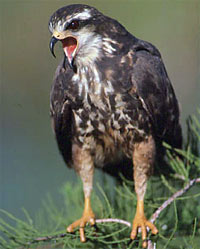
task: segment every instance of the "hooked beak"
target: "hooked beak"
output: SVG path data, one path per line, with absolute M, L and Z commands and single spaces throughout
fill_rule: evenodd
M 53 36 L 50 41 L 49 47 L 52 54 L 56 59 L 56 57 L 54 51 L 54 47 L 58 40 L 58 39 Z
M 70 35 L 66 36 L 62 34 L 55 32 L 54 33 L 50 41 L 49 48 L 50 46 L 50 50 L 53 56 L 56 57 L 54 51 L 54 47 L 57 42 L 57 41 L 61 41 L 62 43 L 63 48 L 64 52 L 65 55 L 69 64 L 70 68 L 74 69 L 74 58 L 76 54 L 78 46 L 78 42 L 76 38 L 76 37 Z M 57 37 L 59 38 L 56 38 Z

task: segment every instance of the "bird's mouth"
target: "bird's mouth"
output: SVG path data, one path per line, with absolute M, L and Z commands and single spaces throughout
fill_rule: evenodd
M 64 52 L 68 60 L 70 65 L 72 65 L 74 57 L 75 57 L 78 46 L 78 43 L 76 38 L 72 36 L 69 36 L 61 40 L 63 47 Z
M 68 36 L 62 39 L 59 39 L 60 33 L 59 35 L 53 36 L 52 37 L 49 46 L 50 44 L 50 50 L 53 56 L 56 57 L 54 53 L 54 47 L 57 42 L 60 41 L 62 42 L 63 49 L 66 57 L 71 68 L 73 68 L 73 64 L 74 58 L 76 54 L 78 46 L 78 42 L 76 38 L 72 36 Z

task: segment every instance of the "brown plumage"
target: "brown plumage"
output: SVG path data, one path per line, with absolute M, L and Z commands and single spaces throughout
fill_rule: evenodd
M 179 110 L 177 101 L 159 52 L 154 46 L 133 36 L 120 24 L 115 20 L 105 16 L 94 8 L 86 5 L 77 4 L 64 7 L 56 11 L 52 16 L 49 23 L 49 27 L 52 37 L 50 44 L 50 48 L 54 56 L 54 45 L 59 40 L 63 43 L 64 57 L 57 69 L 51 92 L 51 115 L 58 146 L 67 166 L 74 168 L 82 179 L 85 198 L 85 207 L 82 218 L 71 225 L 67 229 L 70 233 L 76 226 L 80 226 L 80 232 L 81 240 L 85 242 L 84 227 L 87 222 L 94 224 L 95 218 L 90 203 L 90 197 L 92 189 L 94 168 L 99 167 L 113 175 L 117 175 L 120 170 L 128 177 L 132 177 L 130 163 L 134 164 L 134 172 L 135 190 L 138 198 L 137 209 L 133 224 L 131 239 L 136 238 L 138 226 L 142 228 L 142 239 L 146 240 L 146 226 L 150 228 L 154 234 L 158 232 L 155 226 L 146 220 L 144 213 L 143 204 L 147 181 L 153 170 L 153 166 L 164 141 L 175 147 L 181 147 L 182 139 L 179 121 Z M 142 247 L 146 247 L 145 240 Z

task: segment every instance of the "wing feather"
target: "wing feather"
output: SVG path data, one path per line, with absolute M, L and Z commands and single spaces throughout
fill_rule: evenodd
M 158 139 L 163 140 L 170 144 L 174 147 L 181 147 L 182 142 L 182 138 L 181 129 L 179 122 L 179 109 L 178 102 L 175 95 L 174 90 L 168 76 L 163 62 L 159 52 L 154 46 L 149 43 L 139 40 L 137 45 L 134 46 L 134 63 L 132 69 L 131 79 L 133 87 L 136 90 L 145 110 L 149 116 L 151 120 L 155 135 Z
M 65 86 L 69 79 L 67 76 L 70 74 L 65 70 L 64 72 L 62 67 L 63 63 L 61 63 L 59 67 L 57 69 L 56 73 L 51 92 L 50 101 L 50 110 L 52 122 L 52 124 L 59 150 L 62 156 L 68 167 L 72 167 L 72 149 L 73 127 L 73 115 L 71 106 L 70 101 L 66 100 L 65 93 L 66 91 Z

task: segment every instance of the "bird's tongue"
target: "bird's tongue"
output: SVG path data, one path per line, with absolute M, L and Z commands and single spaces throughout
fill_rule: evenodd
M 62 43 L 65 54 L 67 57 L 70 63 L 72 61 L 73 57 L 73 53 L 75 50 L 77 46 L 77 40 L 73 37 L 68 37 L 64 39 L 63 38 Z

